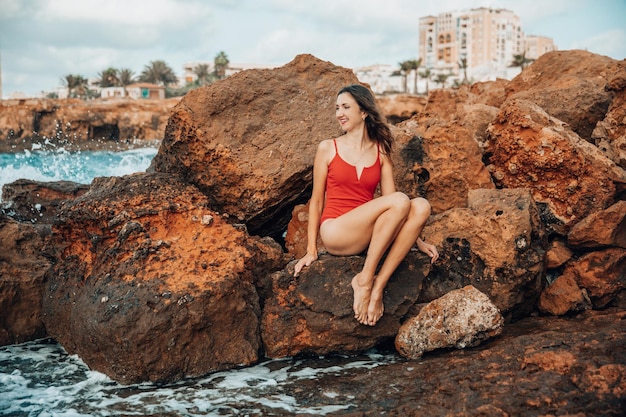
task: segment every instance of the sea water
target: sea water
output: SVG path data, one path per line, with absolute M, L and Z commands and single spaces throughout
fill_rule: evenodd
M 135 149 L 117 152 L 111 151 L 84 151 L 70 152 L 61 147 L 50 150 L 39 149 L 35 149 L 16 153 L 0 153 L 0 189 L 5 184 L 10 183 L 18 179 L 29 179 L 37 181 L 56 181 L 65 180 L 79 183 L 88 184 L 96 177 L 103 176 L 121 176 L 146 170 L 158 150 L 153 147 Z
M 170 415 L 174 416 L 319 415 L 336 412 L 358 406 L 349 396 L 322 388 L 316 399 L 308 398 L 305 405 L 297 401 L 299 381 L 318 378 L 323 375 L 340 375 L 355 369 L 369 369 L 398 361 L 399 357 L 395 353 L 371 351 L 361 356 L 331 356 L 322 358 L 267 360 L 253 366 L 213 373 L 201 378 L 188 379 L 169 385 L 144 384 L 121 385 L 103 374 L 92 370 L 76 355 L 69 355 L 55 340 L 43 339 L 20 344 L 0 347 L 0 415 L 37 417 L 66 416 Z M 154 147 L 116 152 L 107 151 L 69 152 L 63 149 L 48 150 L 36 149 L 14 154 L 0 154 L 0 186 L 22 178 L 40 181 L 52 181 L 65 180 L 88 184 L 97 176 L 118 176 L 145 171 L 157 151 Z

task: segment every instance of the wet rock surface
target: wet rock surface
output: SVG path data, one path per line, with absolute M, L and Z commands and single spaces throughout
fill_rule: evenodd
M 621 417 L 626 406 L 626 314 L 622 308 L 605 311 L 590 311 L 575 317 L 531 317 L 505 326 L 501 335 L 476 348 L 461 350 L 446 350 L 428 353 L 418 360 L 406 360 L 365 370 L 347 370 L 299 384 L 293 391 L 298 403 L 346 404 L 346 409 L 328 414 L 339 416 L 435 416 L 458 417 L 485 416 L 516 416 L 525 417 L 567 415 L 592 417 Z

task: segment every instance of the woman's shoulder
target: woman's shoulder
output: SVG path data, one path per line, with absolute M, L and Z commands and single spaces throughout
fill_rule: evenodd
M 321 141 L 318 145 L 317 153 L 318 157 L 320 157 L 328 164 L 335 154 L 335 150 L 334 139 L 326 139 Z

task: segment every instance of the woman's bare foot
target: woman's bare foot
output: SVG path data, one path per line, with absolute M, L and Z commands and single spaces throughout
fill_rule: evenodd
M 355 314 L 355 318 L 360 324 L 368 324 L 368 308 L 369 308 L 372 285 L 371 283 L 362 284 L 359 279 L 360 273 L 355 275 L 351 282 L 354 293 L 354 298 L 353 309 Z
M 382 298 L 382 294 L 376 294 L 372 291 L 370 298 L 367 313 L 367 325 L 373 326 L 382 318 L 384 310 L 384 306 Z

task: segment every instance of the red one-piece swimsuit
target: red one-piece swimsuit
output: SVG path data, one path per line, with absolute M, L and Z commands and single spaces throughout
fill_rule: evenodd
M 373 199 L 374 194 L 381 178 L 381 168 L 379 151 L 375 162 L 370 166 L 363 169 L 360 178 L 357 175 L 357 168 L 343 160 L 338 152 L 335 138 L 334 143 L 336 153 L 329 165 L 327 174 L 325 203 L 320 222 L 321 225 L 325 220 L 335 218 Z

